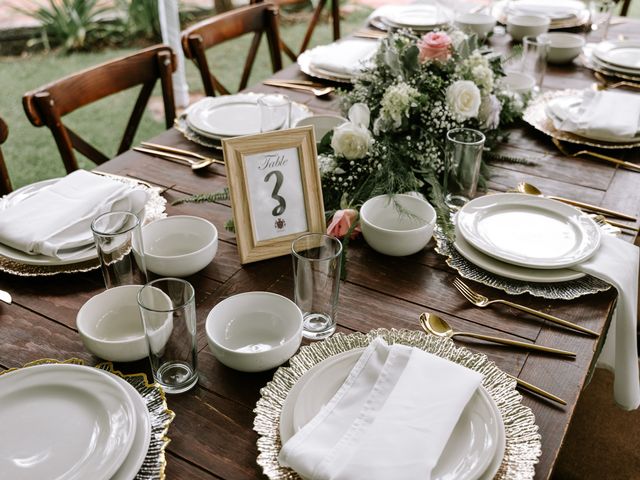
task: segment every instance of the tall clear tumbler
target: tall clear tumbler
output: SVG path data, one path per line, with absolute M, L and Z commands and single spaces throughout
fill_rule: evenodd
M 536 37 L 532 36 L 525 36 L 522 41 L 523 45 L 523 50 L 521 62 L 521 72 L 533 79 L 535 83 L 534 88 L 534 93 L 538 93 L 542 88 L 543 83 L 546 70 L 548 53 L 550 46 L 550 41 L 547 35 L 541 34 Z
M 332 335 L 336 329 L 339 289 L 342 255 L 342 243 L 334 237 L 322 234 L 313 233 L 301 236 L 292 243 L 292 250 L 294 281 L 294 301 L 303 313 L 303 336 L 308 339 L 317 340 L 326 338 Z
M 144 285 L 147 281 L 147 275 L 143 252 L 144 252 L 139 217 L 129 212 L 110 212 L 102 215 L 93 220 L 91 227 L 101 266 L 106 289 L 124 285 Z
M 195 386 L 198 380 L 197 368 L 195 292 L 191 284 L 181 279 L 173 278 L 161 278 L 146 284 L 138 294 L 138 302 L 149 350 L 149 357 L 154 378 L 167 393 L 181 393 Z
M 465 128 L 458 128 L 447 131 L 446 151 L 445 202 L 453 211 L 460 208 L 475 196 L 479 178 L 481 161 L 485 140 L 484 134 L 477 130 Z

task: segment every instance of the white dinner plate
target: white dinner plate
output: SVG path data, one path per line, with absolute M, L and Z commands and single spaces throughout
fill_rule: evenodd
M 389 25 L 398 28 L 411 28 L 421 30 L 433 29 L 448 23 L 450 19 L 449 11 L 445 8 L 433 5 L 417 5 L 411 5 L 399 6 L 382 17 L 382 20 Z
M 432 480 L 451 480 L 492 479 L 501 463 L 505 446 L 505 434 L 501 415 L 495 404 L 484 388 L 480 387 L 472 397 L 455 427 L 442 455 L 432 473 Z M 286 442 L 293 434 L 312 419 L 333 396 L 342 384 L 362 352 L 362 347 L 329 358 L 311 368 L 296 383 L 285 400 L 280 419 L 280 432 L 282 443 Z
M 257 103 L 262 94 L 249 93 L 214 97 L 205 97 L 188 108 L 186 112 L 186 121 L 189 127 L 200 135 L 219 140 L 225 138 L 255 134 L 260 133 L 260 111 Z M 291 124 L 302 118 L 312 115 L 306 106 L 293 102 L 291 108 Z
M 600 245 L 600 231 L 594 221 L 574 207 L 547 198 L 515 193 L 503 193 L 483 196 L 470 201 L 458 212 L 457 223 L 461 234 L 473 247 L 490 256 L 505 262 L 529 268 L 550 269 L 566 268 L 584 261 L 593 255 Z
M 519 266 L 503 262 L 487 255 L 472 247 L 464 238 L 460 233 L 457 226 L 454 247 L 462 256 L 475 265 L 487 271 L 503 277 L 523 281 L 537 283 L 555 283 L 575 280 L 584 277 L 584 273 L 579 272 L 568 269 L 533 269 Z
M 567 20 L 578 16 L 585 8 L 585 4 L 577 0 L 516 0 L 509 3 L 506 9 L 507 14 L 516 15 L 543 15 L 547 16 L 553 21 Z
M 640 42 L 627 40 L 625 41 L 606 41 L 598 44 L 594 50 L 594 55 L 599 59 L 612 67 L 617 67 L 626 73 L 633 73 L 640 74 Z
M 132 446 L 136 429 L 136 418 L 133 405 L 125 389 L 109 374 L 94 368 L 68 364 L 52 364 L 23 368 L 0 376 L 0 471 L 5 478 L 33 479 L 54 478 L 58 480 L 106 480 L 111 478 L 122 465 Z
M 116 379 L 124 388 L 133 405 L 136 418 L 136 430 L 132 446 L 124 462 L 110 480 L 131 480 L 137 475 L 146 457 L 151 440 L 151 420 L 149 411 L 144 400 L 134 387 L 123 378 L 113 375 L 112 378 Z

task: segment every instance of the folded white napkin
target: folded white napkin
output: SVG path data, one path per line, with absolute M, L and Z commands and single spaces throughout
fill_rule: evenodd
M 416 348 L 400 345 L 389 346 L 381 339 L 375 339 L 365 350 L 343 384 L 331 400 L 313 419 L 286 442 L 279 455 L 280 463 L 292 468 L 307 480 L 323 479 L 342 480 L 350 479 L 387 480 L 393 478 L 428 480 L 462 412 L 482 380 L 481 374 Z
M 86 247 L 93 245 L 91 222 L 98 216 L 109 211 L 131 211 L 135 207 L 140 205 L 140 191 L 134 185 L 117 181 L 81 170 L 77 170 L 48 187 L 37 191 L 21 201 L 6 208 L 0 215 L 0 243 L 30 254 L 40 254 L 61 259 L 71 259 L 86 251 Z
M 614 388 L 614 397 L 619 406 L 630 411 L 640 406 L 640 380 L 638 364 L 637 339 L 637 325 L 638 283 L 640 250 L 632 244 L 608 235 L 603 235 L 599 249 L 593 257 L 571 268 L 591 275 L 609 283 L 618 290 L 617 306 L 612 318 L 603 349 L 598 360 L 598 365 L 610 369 L 615 373 Z
M 603 141 L 622 142 L 629 141 L 640 134 L 640 95 L 626 92 L 585 90 L 581 102 L 579 97 L 560 97 L 549 102 L 547 106 L 549 115 L 557 129 L 574 133 Z
M 354 39 L 341 41 L 313 49 L 310 61 L 312 67 L 319 68 L 334 73 L 345 75 L 356 75 L 360 73 L 364 67 L 368 64 L 378 48 L 378 42 L 367 39 Z

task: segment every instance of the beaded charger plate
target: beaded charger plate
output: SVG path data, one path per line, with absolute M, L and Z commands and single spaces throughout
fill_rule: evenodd
M 634 142 L 616 143 L 593 140 L 568 132 L 563 131 L 556 129 L 552 121 L 547 114 L 546 109 L 548 103 L 553 99 L 566 96 L 576 96 L 580 94 L 581 90 L 567 89 L 568 90 L 550 91 L 546 92 L 531 101 L 523 113 L 523 120 L 531 125 L 538 130 L 558 140 L 605 149 L 624 149 L 640 147 L 640 142 Z
M 166 478 L 165 472 L 166 462 L 165 450 L 170 441 L 167 434 L 170 425 L 175 417 L 175 413 L 168 409 L 164 392 L 157 384 L 149 384 L 145 373 L 131 374 L 124 374 L 116 370 L 111 362 L 103 362 L 94 367 L 122 378 L 134 388 L 140 395 L 148 411 L 151 425 L 151 437 L 146 456 L 134 480 L 162 480 Z M 20 368 L 28 368 L 34 366 L 49 364 L 66 364 L 85 365 L 84 361 L 76 358 L 63 361 L 51 359 L 43 359 L 28 363 Z M 20 369 L 14 368 L 5 371 L 1 371 L 0 375 Z
M 27 264 L 0 254 L 0 270 L 10 274 L 21 276 L 49 276 L 64 273 L 75 273 L 91 271 L 100 267 L 99 260 L 96 253 L 94 257 L 77 263 L 51 264 Z M 165 217 L 166 200 L 160 194 L 160 189 L 142 181 L 132 178 L 105 173 L 93 172 L 99 175 L 106 176 L 120 182 L 132 184 L 146 192 L 148 196 L 144 211 L 144 224 L 148 223 L 159 218 Z M 53 181 L 40 182 L 44 188 Z M 14 193 L 20 193 L 17 189 Z M 37 184 L 34 188 L 39 188 Z
M 541 439 L 533 412 L 521 403 L 523 397 L 515 390 L 516 382 L 500 369 L 483 354 L 474 353 L 463 347 L 456 347 L 452 340 L 432 336 L 419 331 L 378 329 L 367 333 L 343 334 L 339 333 L 326 340 L 302 347 L 298 353 L 290 359 L 289 366 L 279 368 L 270 382 L 260 390 L 261 396 L 255 408 L 254 430 L 259 434 L 257 445 L 259 453 L 257 461 L 266 476 L 272 480 L 296 480 L 300 478 L 293 470 L 280 465 L 277 458 L 281 448 L 279 426 L 282 409 L 287 396 L 297 381 L 315 365 L 337 354 L 365 347 L 378 336 L 390 344 L 396 343 L 418 348 L 481 373 L 484 377 L 482 384 L 497 406 L 504 421 L 506 440 L 506 445 L 502 462 L 494 479 L 499 480 L 513 479 L 522 480 L 534 478 L 535 466 L 541 454 Z

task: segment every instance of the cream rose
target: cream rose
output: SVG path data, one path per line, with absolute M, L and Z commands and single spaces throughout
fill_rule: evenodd
M 455 82 L 447 88 L 446 95 L 446 101 L 450 111 L 460 119 L 465 120 L 471 118 L 477 117 L 481 101 L 481 95 L 479 89 L 472 81 L 464 80 L 460 80 Z
M 365 128 L 350 122 L 347 122 L 334 129 L 331 146 L 336 154 L 343 156 L 347 159 L 352 160 L 360 159 L 366 156 L 373 140 L 370 132 Z

